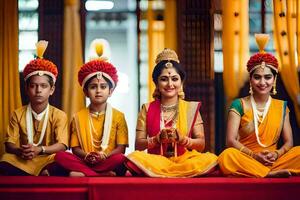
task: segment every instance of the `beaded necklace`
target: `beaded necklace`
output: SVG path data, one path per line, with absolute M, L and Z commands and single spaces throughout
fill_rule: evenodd
M 252 109 L 253 111 L 254 125 L 256 137 L 258 144 L 263 147 L 267 147 L 266 145 L 262 144 L 259 138 L 258 124 L 260 123 L 260 125 L 263 121 L 269 109 L 271 102 L 271 98 L 269 95 L 268 102 L 267 100 L 261 119 L 259 116 L 255 101 L 253 97 L 253 95 L 251 95 L 250 98 Z
M 45 135 L 47 125 L 49 116 L 49 103 L 46 108 L 42 113 L 38 114 L 35 113 L 34 117 L 36 118 L 34 119 L 40 120 L 45 116 L 43 123 L 42 130 L 39 138 L 38 143 L 34 143 L 33 140 L 33 121 L 33 117 L 32 116 L 34 111 L 32 110 L 31 105 L 30 103 L 27 107 L 26 114 L 26 126 L 28 142 L 29 144 L 33 144 L 35 146 L 39 146 L 42 142 Z

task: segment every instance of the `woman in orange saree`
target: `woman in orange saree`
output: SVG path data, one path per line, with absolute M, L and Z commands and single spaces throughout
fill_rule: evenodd
M 228 148 L 221 153 L 218 159 L 220 168 L 225 175 L 230 176 L 261 177 L 288 177 L 292 175 L 300 174 L 300 147 L 292 147 L 293 143 L 292 132 L 289 119 L 289 110 L 285 101 L 274 99 L 270 96 L 271 92 L 276 95 L 276 78 L 278 71 L 278 63 L 276 58 L 272 55 L 263 51 L 264 47 L 268 39 L 268 35 L 263 34 L 259 34 L 255 37 L 260 48 L 260 52 L 252 56 L 247 64 L 247 68 L 250 75 L 250 96 L 234 100 L 232 104 L 228 115 L 227 132 L 227 142 Z M 277 149 L 277 145 L 280 137 L 283 137 L 283 145 Z
M 204 139 L 203 122 L 199 111 L 201 104 L 200 102 L 189 102 L 182 99 L 183 96 L 182 85 L 186 75 L 180 66 L 177 55 L 173 50 L 165 49 L 157 56 L 156 63 L 152 76 L 153 80 L 156 85 L 156 89 L 154 93 L 155 101 L 143 105 L 138 117 L 136 132 L 136 151 L 128 155 L 127 167 L 134 173 L 142 173 L 147 176 L 154 177 L 193 177 L 208 174 L 217 164 L 217 156 L 209 152 L 203 153 L 205 143 Z M 143 151 L 147 148 L 147 152 Z

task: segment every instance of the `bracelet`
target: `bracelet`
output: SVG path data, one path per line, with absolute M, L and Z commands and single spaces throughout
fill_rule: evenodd
M 107 159 L 107 154 L 105 152 L 101 151 L 101 152 L 98 153 L 102 155 L 106 158 L 104 159 Z
M 41 146 L 42 152 L 42 154 L 45 154 L 46 153 L 46 149 L 45 146 Z
M 254 155 L 253 151 L 250 150 L 248 154 L 249 156 L 253 158 L 253 153 Z
M 248 149 L 247 152 L 242 151 L 247 147 L 243 146 L 239 149 L 239 151 L 244 153 L 250 156 L 251 157 L 253 157 L 254 152 Z
M 243 152 L 243 149 L 246 147 L 242 146 L 239 150 L 241 152 Z
M 89 153 L 86 153 L 86 154 L 83 160 L 86 161 L 87 157 L 88 157 Z
M 277 158 L 276 158 L 277 160 L 280 156 L 279 150 L 278 150 L 273 151 L 277 154 Z

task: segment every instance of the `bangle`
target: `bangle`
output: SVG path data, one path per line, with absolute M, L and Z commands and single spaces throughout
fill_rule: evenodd
M 243 152 L 243 149 L 246 147 L 242 146 L 239 150 L 241 152 Z
M 45 154 L 46 152 L 45 146 L 41 146 L 42 152 L 42 154 Z
M 250 150 L 248 155 L 251 157 L 253 157 L 253 151 Z
M 277 160 L 280 156 L 279 150 L 278 150 L 273 151 L 277 154 L 277 158 L 276 158 Z
M 102 155 L 103 155 L 106 160 L 107 158 L 107 154 L 105 152 L 102 151 L 98 153 Z

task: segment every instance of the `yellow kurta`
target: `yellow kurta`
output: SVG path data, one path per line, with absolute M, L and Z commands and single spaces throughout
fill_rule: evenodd
M 283 126 L 284 118 L 289 111 L 284 101 L 273 99 L 271 100 L 271 104 L 268 112 L 263 122 L 258 126 L 260 141 L 268 147 L 264 147 L 260 146 L 257 141 L 254 128 L 253 115 L 252 109 L 249 96 L 239 100 L 242 106 L 242 113 L 238 136 L 239 136 L 239 142 L 254 152 L 260 152 L 264 150 L 275 151 L 277 147 L 277 145 Z M 250 156 L 234 148 L 229 148 L 223 151 L 219 156 L 218 161 L 221 169 L 224 174 L 230 176 L 264 177 L 271 171 L 283 169 L 286 169 L 295 174 L 300 174 L 300 147 L 293 147 L 293 148 L 276 160 L 272 166 L 266 166 L 256 160 Z M 241 113 L 235 108 L 230 109 L 239 115 Z
M 90 114 L 89 113 L 88 108 L 84 108 L 75 115 L 72 120 L 70 129 L 71 135 L 71 139 L 70 146 L 75 147 L 80 146 L 83 151 L 87 152 L 102 151 L 101 147 L 97 148 L 92 145 L 92 141 L 91 134 L 94 139 L 101 141 L 103 136 L 103 129 L 104 125 L 105 113 L 101 114 L 97 117 L 91 116 L 92 121 L 95 131 L 91 131 L 88 118 Z M 116 145 L 124 145 L 128 146 L 128 130 L 126 121 L 123 113 L 115 109 L 113 109 L 112 113 L 113 115 L 108 147 L 103 151 L 108 154 L 118 146 Z
M 68 147 L 69 136 L 68 135 L 68 123 L 66 114 L 62 111 L 52 106 L 49 106 L 49 116 L 45 134 L 41 146 L 48 146 L 52 145 L 56 143 L 61 143 Z M 23 106 L 13 112 L 7 131 L 6 138 L 5 142 L 9 142 L 14 144 L 18 147 L 25 144 L 28 144 L 27 132 L 26 127 L 26 114 L 27 106 Z M 1 161 L 7 162 L 16 167 L 32 175 L 39 175 L 42 169 L 50 163 L 54 162 L 54 158 L 55 154 L 47 155 L 39 155 L 31 160 L 25 160 L 15 155 L 15 154 L 6 153 L 2 156 Z M 44 118 L 39 123 L 38 128 L 34 134 L 33 142 L 37 143 L 40 137 L 41 132 Z
M 161 155 L 153 154 L 148 153 L 143 151 L 137 151 L 133 152 L 126 157 L 131 161 L 141 170 L 147 175 L 151 177 L 191 177 L 203 175 L 207 173 L 214 168 L 217 164 L 217 156 L 214 154 L 208 152 L 204 153 L 199 152 L 195 150 L 191 150 L 185 149 L 185 153 L 177 157 L 172 157 L 168 158 Z M 189 131 L 196 126 L 201 126 L 203 122 L 200 115 L 199 111 L 198 102 L 189 102 L 181 100 L 179 102 L 179 114 L 176 128 L 177 127 L 180 131 L 183 136 L 188 136 Z M 145 137 L 149 136 L 147 129 L 146 121 L 149 104 L 145 104 L 140 112 L 138 117 L 137 130 L 137 134 L 141 134 L 145 135 Z M 196 132 L 192 131 L 191 138 L 197 138 L 198 136 Z M 192 122 L 196 115 L 196 120 L 193 126 Z

